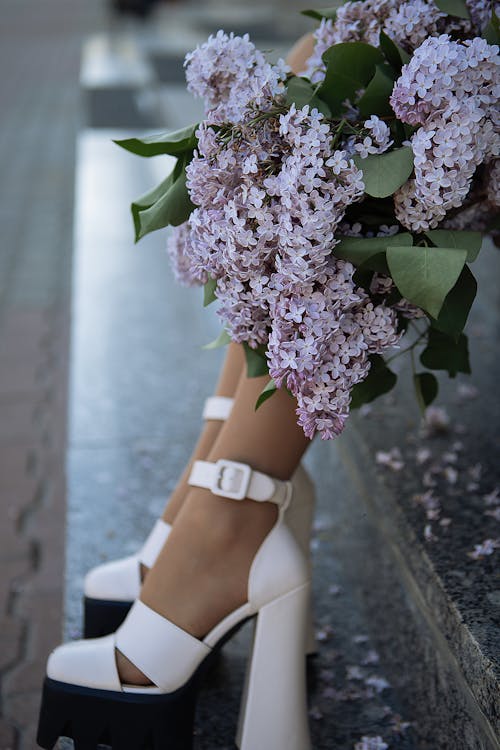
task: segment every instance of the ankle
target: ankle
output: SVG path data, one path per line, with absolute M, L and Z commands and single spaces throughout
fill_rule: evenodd
M 191 488 L 183 507 L 183 511 L 189 518 L 191 524 L 205 534 L 208 533 L 218 547 L 242 543 L 242 538 L 251 544 L 252 540 L 259 545 L 277 520 L 277 507 L 271 503 L 260 503 L 247 499 L 236 501 L 215 495 L 209 490 L 198 488 Z
M 171 525 L 173 524 L 185 501 L 190 489 L 188 482 L 193 463 L 197 460 L 204 460 L 208 454 L 220 431 L 223 422 L 216 420 L 206 420 L 204 424 L 197 443 L 190 460 L 171 495 L 162 515 L 162 520 Z

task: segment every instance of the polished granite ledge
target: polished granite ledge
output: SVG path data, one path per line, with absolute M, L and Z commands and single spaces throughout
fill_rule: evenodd
M 367 513 L 376 531 L 365 552 L 373 562 L 366 566 L 366 559 L 355 560 L 365 592 L 364 602 L 378 645 L 391 667 L 390 676 L 401 689 L 405 704 L 412 705 L 419 728 L 419 748 L 498 749 L 500 674 L 498 659 L 500 653 L 498 551 L 475 558 L 474 547 L 488 539 L 498 539 L 498 522 L 491 513 L 496 506 L 495 490 L 500 484 L 499 448 L 500 404 L 496 395 L 500 371 L 498 352 L 499 304 L 497 283 L 500 270 L 500 251 L 487 243 L 475 268 L 481 290 L 468 328 L 473 377 L 441 382 L 442 394 L 437 405 L 444 407 L 449 420 L 430 435 L 423 431 L 410 384 L 411 374 L 403 368 L 397 390 L 353 419 L 338 444 L 345 466 L 363 501 L 353 511 Z M 432 494 L 439 500 L 444 525 L 426 518 L 421 497 L 433 482 Z M 400 452 L 387 466 L 387 457 L 376 457 L 378 451 L 388 452 L 397 447 Z

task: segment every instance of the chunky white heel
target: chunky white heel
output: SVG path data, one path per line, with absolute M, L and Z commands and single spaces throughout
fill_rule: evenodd
M 303 678 L 307 615 L 310 602 L 310 584 L 305 584 L 262 607 L 257 616 L 251 655 L 248 664 L 236 743 L 240 750 L 275 750 L 280 747 L 289 750 L 305 750 L 310 747 L 307 714 L 302 710 L 307 700 L 305 679 Z
M 217 651 L 245 621 L 256 616 L 257 622 L 249 669 L 246 694 L 242 706 L 239 739 L 241 750 L 310 750 L 307 716 L 304 647 L 310 582 L 308 561 L 285 521 L 286 510 L 301 499 L 294 497 L 293 485 L 254 471 L 246 464 L 222 460 L 215 463 L 195 462 L 189 484 L 210 489 L 214 494 L 234 500 L 249 498 L 257 502 L 274 502 L 279 508 L 278 519 L 256 553 L 249 572 L 247 602 L 224 618 L 203 640 L 194 637 L 137 600 L 117 632 L 102 638 L 75 642 L 59 647 L 49 658 L 40 714 L 38 741 L 40 747 L 51 750 L 60 735 L 74 738 L 76 750 L 95 750 L 99 744 L 108 744 L 115 750 L 191 750 L 195 705 L 201 675 Z M 151 687 L 121 685 L 116 665 L 115 649 L 121 651 L 152 683 Z
M 135 554 L 97 566 L 87 573 L 84 583 L 84 617 L 83 634 L 84 638 L 96 638 L 115 632 L 124 620 L 134 601 L 139 597 L 141 585 L 141 564 L 148 568 L 152 567 L 166 541 L 171 530 L 171 525 L 159 518 L 141 549 Z M 295 496 L 300 500 L 287 510 L 285 520 L 297 539 L 306 557 L 310 562 L 310 540 L 315 501 L 315 494 L 313 482 L 301 464 L 292 478 Z M 227 397 L 213 396 L 206 399 L 202 416 L 204 420 L 227 421 L 233 405 L 233 399 Z M 309 656 L 316 653 L 317 647 L 315 638 L 311 603 L 307 629 L 306 652 Z

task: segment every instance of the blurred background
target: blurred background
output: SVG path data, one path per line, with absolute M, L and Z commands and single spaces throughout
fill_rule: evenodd
M 174 0 L 2 0 L 0 7 L 0 463 L 0 750 L 33 750 L 41 685 L 48 653 L 59 641 L 81 635 L 81 595 L 84 573 L 95 564 L 136 551 L 160 512 L 196 438 L 204 398 L 212 392 L 222 353 L 200 351 L 220 330 L 214 311 L 203 310 L 199 290 L 182 290 L 172 280 L 165 251 L 166 232 L 159 232 L 134 245 L 129 203 L 165 177 L 172 165 L 168 157 L 143 160 L 117 148 L 112 139 L 181 127 L 201 119 L 200 105 L 185 92 L 183 55 L 220 28 L 246 34 L 272 57 L 284 56 L 295 39 L 313 28 L 313 22 L 298 13 L 304 3 L 297 0 Z M 499 270 L 498 257 L 487 260 L 482 271 L 485 291 L 474 330 L 480 377 L 468 390 L 450 392 L 448 427 L 421 434 L 419 413 L 406 391 L 365 412 L 338 443 L 314 445 L 308 460 L 318 478 L 319 501 L 312 544 L 315 561 L 315 602 L 319 655 L 308 668 L 314 749 L 494 748 L 490 723 L 495 688 L 493 622 L 500 604 L 488 553 L 473 561 L 467 552 L 492 534 L 480 505 L 498 480 L 496 407 L 478 408 L 477 393 L 493 393 L 499 360 L 485 344 L 498 332 L 498 295 L 490 276 Z M 195 740 L 196 750 L 232 749 L 248 634 L 244 632 L 228 647 L 201 697 Z M 426 450 L 444 471 L 450 444 L 470 440 L 472 446 L 461 484 L 443 482 L 443 502 L 451 503 L 454 533 L 435 527 L 433 548 L 425 538 L 425 511 L 410 500 L 423 487 L 418 451 Z M 460 515 L 467 482 L 476 482 L 477 509 Z M 390 458 L 376 459 L 381 448 Z

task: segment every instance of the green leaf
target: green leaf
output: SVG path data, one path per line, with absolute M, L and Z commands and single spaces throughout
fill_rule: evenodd
M 402 60 L 403 64 L 407 64 L 411 60 L 411 56 L 405 49 L 398 45 L 396 45 Z
M 431 373 L 423 372 L 425 373 L 417 373 L 413 376 L 413 380 L 417 398 L 422 413 L 424 413 L 427 406 L 431 404 L 437 396 L 439 388 L 438 382 L 435 376 Z
M 396 383 L 397 379 L 396 374 L 389 369 L 381 356 L 377 355 L 370 355 L 371 366 L 367 378 L 354 386 L 351 391 L 351 409 L 359 408 L 362 404 L 371 402 L 376 398 L 386 393 L 392 389 Z
M 131 138 L 120 140 L 114 140 L 115 143 L 126 150 L 143 157 L 150 157 L 165 154 L 179 156 L 194 149 L 198 143 L 195 134 L 198 125 L 196 124 L 179 130 L 140 138 Z
M 381 252 L 371 256 L 359 267 L 362 269 L 370 269 L 373 271 L 389 275 L 389 270 L 386 256 L 386 252 Z
M 403 124 L 403 134 L 405 139 L 410 139 L 414 133 L 415 133 L 418 128 L 415 126 L 410 125 L 406 123 L 404 124 L 399 121 L 395 121 L 400 125 Z
M 298 110 L 308 104 L 312 108 L 314 107 L 327 117 L 331 117 L 331 112 L 327 104 L 320 99 L 315 93 L 315 89 L 307 79 L 301 77 L 293 76 L 287 84 L 287 98 L 286 100 L 288 105 L 294 103 Z
M 309 9 L 301 11 L 302 15 L 313 18 L 320 21 L 324 18 L 329 19 L 335 19 L 338 8 L 342 5 L 344 0 L 339 0 L 335 5 L 327 8 L 317 9 Z
M 204 285 L 204 295 L 203 306 L 207 307 L 217 299 L 215 292 L 216 290 L 217 282 L 215 279 L 209 278 L 207 282 Z
M 133 204 L 132 210 L 136 232 L 136 242 L 147 234 L 169 225 L 178 226 L 186 221 L 195 207 L 191 201 L 187 190 L 185 166 L 182 161 L 177 175 L 165 193 L 152 205 L 146 208 Z M 174 171 L 179 167 L 179 161 Z
M 467 265 L 465 265 L 455 285 L 447 295 L 438 317 L 437 320 L 432 320 L 432 327 L 437 329 L 451 336 L 458 336 L 463 330 L 466 324 L 469 312 L 474 301 L 477 291 L 477 281 Z
M 482 33 L 483 38 L 490 44 L 500 44 L 500 18 L 496 15 L 495 10 L 493 10 L 491 18 L 489 22 L 485 28 Z
M 343 109 L 343 102 L 347 99 L 354 103 L 355 95 L 358 90 L 365 87 L 374 76 L 376 65 L 383 62 L 383 57 L 381 51 L 372 46 L 361 42 L 339 43 L 329 48 L 322 56 L 327 67 L 325 78 L 317 93 L 320 98 L 328 104 L 332 114 L 340 114 Z
M 394 112 L 390 104 L 389 99 L 394 86 L 394 77 L 390 67 L 384 64 L 376 66 L 375 74 L 367 86 L 357 105 L 361 115 L 366 118 L 374 114 L 382 117 L 386 116 L 390 116 L 394 117 Z
M 389 276 L 389 267 L 384 253 L 376 253 L 365 260 L 357 268 L 352 278 L 355 284 L 360 284 L 369 294 L 374 272 L 383 273 Z
M 223 329 L 217 338 L 213 341 L 206 345 L 202 347 L 205 350 L 211 350 L 219 348 L 227 345 L 231 342 L 231 338 L 225 329 Z
M 470 19 L 470 14 L 465 0 L 435 0 L 435 4 L 438 8 L 440 10 L 446 14 L 465 19 Z
M 420 359 L 421 363 L 430 370 L 446 370 L 451 377 L 455 377 L 458 372 L 470 374 L 470 367 L 467 335 L 461 334 L 456 341 L 451 337 L 430 327 L 427 346 L 421 354 Z
M 294 76 L 286 83 L 286 102 L 288 106 L 294 102 L 298 109 L 309 103 L 314 96 L 314 88 L 308 79 L 302 77 Z
M 144 195 L 134 201 L 131 205 L 131 210 L 133 219 L 136 242 L 139 237 L 141 225 L 140 218 L 140 213 L 150 208 L 162 198 L 170 189 L 180 173 L 180 165 L 178 161 L 173 170 L 164 181 Z
M 268 366 L 265 354 L 265 348 L 261 346 L 256 349 L 252 349 L 246 342 L 243 345 L 246 359 L 247 369 L 247 377 L 251 378 L 254 377 L 259 377 L 268 374 Z
M 255 411 L 276 392 L 277 388 L 275 382 L 272 378 L 264 388 L 260 394 L 257 400 L 255 407 Z
M 354 283 L 358 286 L 362 288 L 370 295 L 371 286 L 374 274 L 372 270 L 359 266 L 354 273 L 352 278 Z
M 379 38 L 379 45 L 383 52 L 387 60 L 396 72 L 400 72 L 402 65 L 410 61 L 410 55 L 402 48 L 398 45 L 388 36 L 381 30 Z
M 368 238 L 346 237 L 340 238 L 340 243 L 334 247 L 333 254 L 339 258 L 350 262 L 357 266 L 361 265 L 370 258 L 378 253 L 385 252 L 390 245 L 411 246 L 413 241 L 412 235 L 408 233 L 401 233 L 391 236 Z
M 467 262 L 473 262 L 477 257 L 481 248 L 482 242 L 482 235 L 480 232 L 468 231 L 432 230 L 424 233 L 435 246 L 464 249 L 467 250 Z
M 403 296 L 411 302 L 422 308 L 434 318 L 438 317 L 446 296 L 455 284 L 463 268 L 466 258 L 466 251 L 453 248 L 427 247 L 389 246 L 387 252 L 387 259 L 391 275 L 396 285 Z
M 368 195 L 379 198 L 387 197 L 391 195 L 408 180 L 413 170 L 413 152 L 409 146 L 404 146 L 382 154 L 370 155 L 363 159 L 358 155 L 353 159 L 357 167 L 363 171 L 363 179 L 365 186 L 365 191 Z

